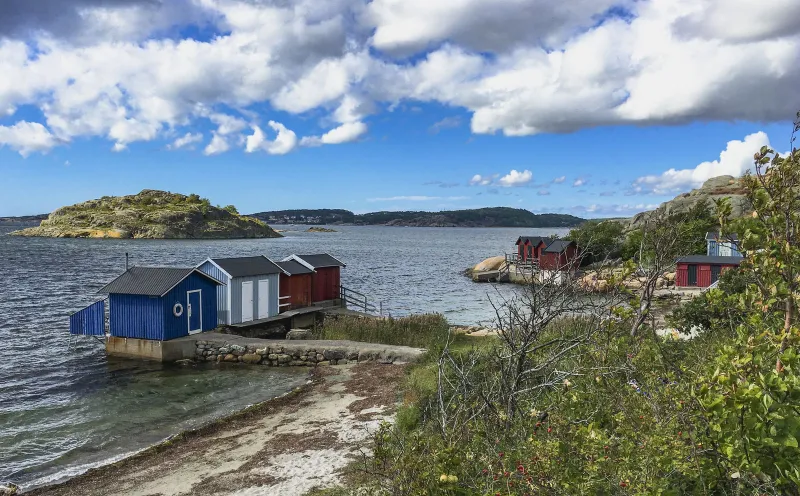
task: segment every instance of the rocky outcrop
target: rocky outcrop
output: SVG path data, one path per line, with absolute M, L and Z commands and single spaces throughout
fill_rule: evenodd
M 660 205 L 656 211 L 664 212 L 668 214 L 682 213 L 688 211 L 700 202 L 705 202 L 709 209 L 715 209 L 713 200 L 729 197 L 732 208 L 732 218 L 744 217 L 752 212 L 752 207 L 747 199 L 740 179 L 725 174 L 708 180 L 699 188 L 680 195 Z M 640 225 L 653 215 L 653 212 L 643 212 L 631 218 L 631 226 L 635 227 Z
M 322 227 L 312 227 L 308 229 L 307 228 L 306 232 L 315 233 L 333 233 L 337 232 L 336 230 Z
M 211 205 L 209 201 L 196 195 L 185 195 L 153 190 L 143 190 L 140 194 L 118 197 L 105 197 L 58 209 L 49 215 L 39 226 L 16 231 L 10 234 L 22 236 L 77 238 L 124 238 L 175 239 L 224 239 L 281 237 L 278 233 L 262 222 L 252 218 L 240 216 L 234 207 L 219 208 Z

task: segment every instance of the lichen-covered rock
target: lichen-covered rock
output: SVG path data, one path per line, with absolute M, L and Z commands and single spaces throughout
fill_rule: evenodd
M 300 329 L 292 329 L 287 333 L 286 338 L 288 340 L 303 340 L 312 339 L 313 335 L 312 336 L 312 331 L 308 330 Z
M 143 190 L 139 194 L 119 197 L 105 197 L 58 209 L 52 213 L 36 227 L 15 231 L 13 235 L 28 236 L 74 238 L 140 238 L 163 239 L 221 239 L 282 237 L 277 232 L 259 220 L 239 215 L 234 208 L 221 208 L 212 206 L 209 201 L 196 195 L 186 195 L 154 190 Z
M 699 188 L 680 195 L 671 200 L 661 204 L 656 211 L 662 211 L 668 214 L 682 213 L 688 211 L 703 200 L 710 210 L 715 208 L 713 200 L 729 197 L 732 209 L 731 218 L 740 218 L 750 214 L 753 210 L 752 206 L 746 197 L 745 192 L 740 179 L 727 175 L 710 178 Z M 652 216 L 655 211 L 639 213 L 631 219 L 630 227 L 634 228 L 639 226 Z
M 241 357 L 243 363 L 244 362 L 250 364 L 256 364 L 260 362 L 262 358 L 262 356 L 258 354 L 246 354 Z

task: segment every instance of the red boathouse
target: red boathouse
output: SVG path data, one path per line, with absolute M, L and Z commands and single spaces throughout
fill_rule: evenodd
M 540 268 L 544 270 L 566 271 L 571 270 L 578 270 L 580 263 L 579 250 L 577 244 L 573 241 L 557 239 L 548 244 L 541 252 L 539 263 Z
M 282 271 L 280 275 L 280 297 L 279 306 L 280 312 L 310 306 L 312 297 L 312 279 L 314 270 L 294 260 L 276 262 L 276 264 Z
M 312 270 L 312 281 L 311 300 L 312 304 L 337 300 L 340 298 L 341 275 L 341 268 L 347 266 L 331 255 L 323 253 L 324 254 L 304 255 L 292 255 L 283 261 L 293 260 Z
M 739 266 L 743 258 L 736 256 L 715 256 L 694 255 L 681 258 L 677 261 L 676 282 L 676 287 L 699 287 L 703 288 L 708 287 L 717 282 L 721 274 L 728 270 Z
M 519 263 L 527 263 L 531 262 L 535 263 L 539 262 L 543 251 L 549 244 L 553 242 L 552 238 L 533 236 L 520 236 L 516 242 L 517 250 L 517 255 Z

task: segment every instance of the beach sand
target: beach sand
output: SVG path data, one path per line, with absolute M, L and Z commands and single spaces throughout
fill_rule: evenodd
M 205 427 L 185 434 L 118 463 L 95 469 L 62 484 L 33 490 L 24 494 L 55 496 L 80 494 L 90 496 L 112 495 L 133 496 L 216 495 L 254 496 L 259 495 L 301 495 L 314 488 L 328 487 L 337 484 L 344 468 L 368 449 L 372 435 L 383 420 L 391 420 L 406 366 L 365 363 L 356 365 L 317 367 L 312 381 L 289 395 L 264 403 Z

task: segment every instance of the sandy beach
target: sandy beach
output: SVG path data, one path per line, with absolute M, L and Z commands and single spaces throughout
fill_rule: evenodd
M 55 496 L 78 494 L 92 496 L 112 495 L 131 496 L 224 495 L 301 495 L 312 489 L 336 485 L 348 463 L 359 458 L 382 421 L 390 420 L 398 400 L 399 384 L 404 374 L 405 365 L 385 365 L 372 362 L 355 365 L 316 367 L 310 382 L 286 396 L 261 404 L 197 430 L 191 431 L 125 460 L 93 470 L 59 485 L 36 489 L 24 494 Z

